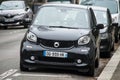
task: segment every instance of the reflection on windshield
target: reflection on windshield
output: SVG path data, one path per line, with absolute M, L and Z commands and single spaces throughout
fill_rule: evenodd
M 109 8 L 111 13 L 117 13 L 118 11 L 118 6 L 117 8 L 118 5 L 116 1 L 117 0 L 81 0 L 81 4 L 84 5 L 93 5 L 98 6 L 105 7 Z
M 96 18 L 98 24 L 107 24 L 107 13 L 103 11 L 99 11 L 95 10 L 97 11 L 94 10 L 94 11 Z
M 111 0 L 107 1 L 97 1 L 95 2 L 95 6 L 99 6 L 106 7 L 110 9 L 111 13 L 117 13 L 118 11 L 117 4 L 116 0 Z
M 15 1 L 6 1 L 2 3 L 1 2 L 0 9 L 3 10 L 10 10 L 19 9 L 23 9 L 25 5 L 24 6 L 23 2 Z
M 89 27 L 88 18 L 87 11 L 82 9 L 78 9 L 80 10 L 73 8 L 58 7 L 45 7 L 41 8 L 41 9 L 37 15 L 35 21 L 34 20 L 33 25 L 44 25 L 57 27 L 58 26 L 70 27 L 79 28 L 89 28 L 88 25 Z

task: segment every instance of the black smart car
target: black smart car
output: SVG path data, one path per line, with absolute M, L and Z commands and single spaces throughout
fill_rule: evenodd
M 54 68 L 69 69 L 81 71 L 86 73 L 91 76 L 93 76 L 95 71 L 95 67 L 98 67 L 99 63 L 99 45 L 100 47 L 99 29 L 103 28 L 103 25 L 101 24 L 96 25 L 96 20 L 92 9 L 84 6 L 75 5 L 71 4 L 48 4 L 41 6 L 32 24 L 25 35 L 24 39 L 22 40 L 20 52 L 20 67 L 21 71 L 26 71 L 30 69 L 28 68 Z
M 100 34 L 101 38 L 100 36 L 101 41 L 100 46 L 100 52 L 103 52 L 101 54 L 105 57 L 111 57 L 111 51 L 115 50 L 114 49 L 115 36 L 114 38 L 115 31 L 115 27 L 114 26 L 113 27 L 114 23 L 112 23 L 112 20 L 110 12 L 108 8 L 101 7 L 91 6 L 91 7 L 93 10 L 95 14 L 97 21 L 98 24 L 104 24 L 104 28 L 100 30 Z
M 27 24 L 28 20 L 31 20 L 33 16 L 33 13 L 29 6 L 27 5 L 25 1 L 21 0 L 17 1 L 18 0 L 11 0 L 9 1 L 2 1 L 2 3 L 0 5 L 0 26 L 6 29 L 9 27 L 7 26 L 16 26 L 23 25 L 26 29 L 28 26 L 28 22 Z

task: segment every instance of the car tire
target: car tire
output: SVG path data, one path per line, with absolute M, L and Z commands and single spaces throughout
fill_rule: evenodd
M 111 56 L 111 51 L 107 51 L 106 53 L 105 51 L 104 58 L 110 58 Z
M 111 51 L 114 51 L 115 49 L 114 42 L 111 49 Z
M 4 29 L 8 29 L 8 26 L 4 26 Z
M 24 28 L 28 28 L 28 25 L 26 24 L 24 24 Z
M 29 68 L 24 67 L 22 63 L 20 63 L 20 70 L 23 71 L 29 71 Z
M 119 30 L 118 25 L 115 29 L 115 43 L 118 43 L 119 39 Z
M 118 43 L 119 39 L 119 36 L 117 34 L 115 37 L 115 43 Z
M 87 73 L 88 76 L 92 76 L 93 77 L 95 73 L 95 62 L 94 60 L 89 68 L 89 71 Z
M 119 32 L 118 30 L 119 39 L 120 41 L 120 25 L 119 27 Z
M 99 57 L 95 62 L 95 68 L 98 68 L 99 66 Z

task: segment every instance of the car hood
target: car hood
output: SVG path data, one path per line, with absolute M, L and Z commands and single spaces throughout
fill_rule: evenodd
M 62 28 L 47 28 L 49 27 L 45 28 L 46 27 L 42 28 L 44 27 L 40 27 L 36 28 L 31 28 L 31 30 L 29 31 L 31 31 L 37 35 L 37 37 L 41 38 L 41 39 L 56 40 L 67 40 L 65 41 L 70 40 L 72 41 L 77 40 L 82 36 L 89 34 L 90 30 L 88 29 L 76 29 Z
M 7 14 L 15 15 L 25 13 L 25 10 L 23 9 L 18 9 L 16 10 L 0 10 L 0 15 L 9 15 Z

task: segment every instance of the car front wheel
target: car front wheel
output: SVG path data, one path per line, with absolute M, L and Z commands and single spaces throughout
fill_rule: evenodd
M 24 67 L 22 63 L 20 63 L 20 70 L 23 71 L 29 71 L 29 68 Z
M 88 76 L 94 76 L 95 72 L 95 60 L 93 60 L 89 68 L 89 71 L 87 73 Z
M 28 25 L 24 23 L 24 28 L 28 28 Z

